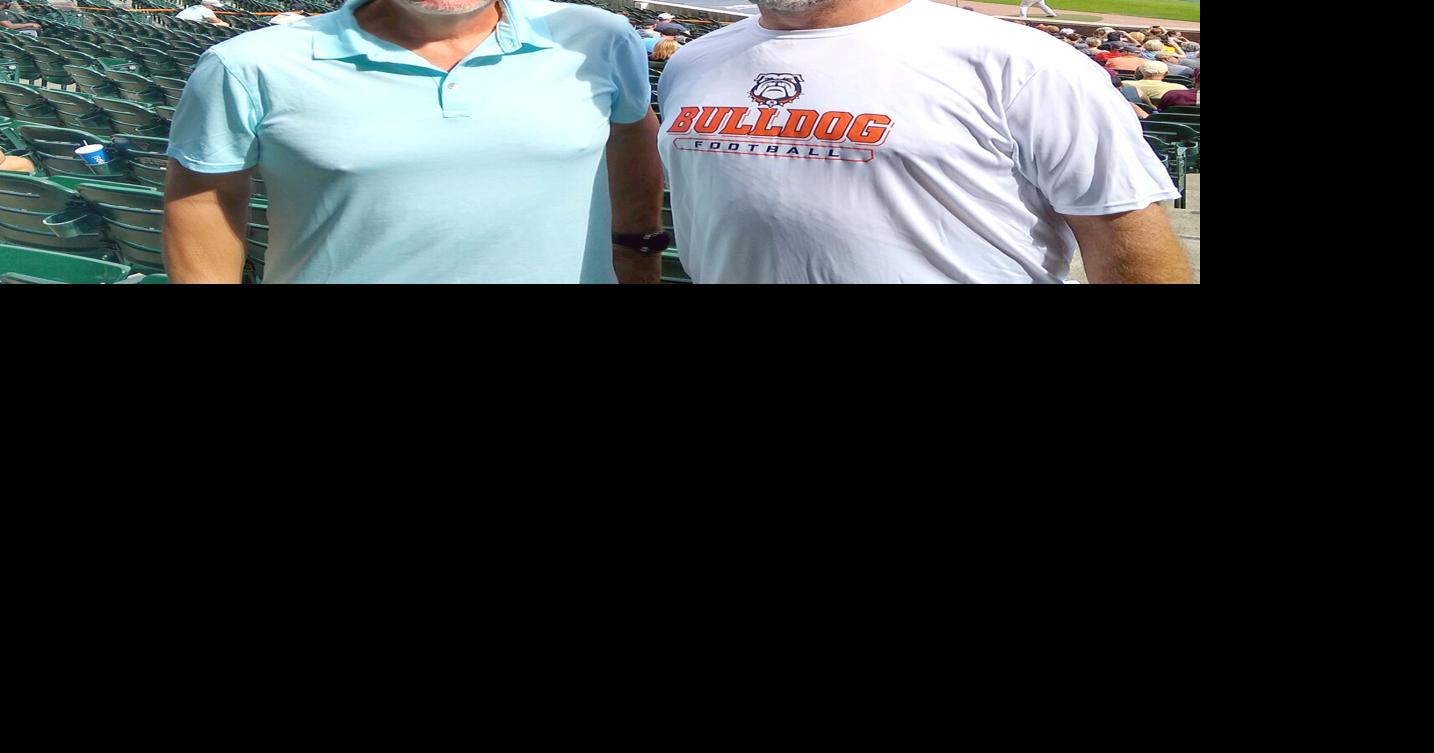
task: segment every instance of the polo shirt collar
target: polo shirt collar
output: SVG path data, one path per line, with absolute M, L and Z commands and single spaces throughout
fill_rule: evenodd
M 374 62 L 386 62 L 412 65 L 417 57 L 413 52 L 393 43 L 379 38 L 362 29 L 356 21 L 355 11 L 372 0 L 348 0 L 342 8 L 328 15 L 329 22 L 317 29 L 313 41 L 313 59 L 339 59 L 355 57 L 365 57 Z M 478 48 L 485 48 L 495 41 L 502 54 L 512 54 L 526 47 L 542 49 L 556 46 L 546 24 L 541 18 L 531 18 L 526 15 L 523 0 L 498 0 L 502 9 L 502 17 L 494 34 Z M 477 56 L 475 50 L 463 62 Z

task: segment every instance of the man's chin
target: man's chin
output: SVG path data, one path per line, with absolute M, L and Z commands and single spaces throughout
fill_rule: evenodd
M 802 12 L 827 6 L 843 1 L 841 0 L 752 0 L 759 8 L 776 12 Z
M 426 15 L 462 15 L 476 13 L 484 10 L 493 4 L 497 0 L 397 0 L 401 5 L 413 11 Z

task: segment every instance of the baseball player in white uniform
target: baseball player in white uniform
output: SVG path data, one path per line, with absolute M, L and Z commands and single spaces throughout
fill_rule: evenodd
M 1038 6 L 1045 11 L 1048 17 L 1057 17 L 1057 14 L 1046 4 L 1045 0 L 1021 0 L 1019 11 L 1021 19 L 1027 19 L 1027 9 L 1034 5 Z

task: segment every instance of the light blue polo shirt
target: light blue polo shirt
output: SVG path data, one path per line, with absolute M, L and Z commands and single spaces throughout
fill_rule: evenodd
M 209 49 L 196 64 L 174 117 L 168 154 L 190 170 L 206 173 L 232 172 L 257 166 L 266 183 L 270 229 L 264 282 L 613 282 L 610 205 L 605 159 L 610 124 L 641 121 L 650 107 L 648 68 L 641 40 L 622 17 L 597 8 L 537 0 L 501 0 L 503 16 L 496 32 L 447 73 L 410 51 L 360 29 L 353 12 L 368 0 L 351 0 L 338 11 L 291 24 L 245 33 Z

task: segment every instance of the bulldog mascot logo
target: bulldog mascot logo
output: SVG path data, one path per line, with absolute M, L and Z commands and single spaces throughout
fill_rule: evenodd
M 752 100 L 763 106 L 769 107 L 786 105 L 798 99 L 802 93 L 802 76 L 797 74 L 781 73 L 767 73 L 759 75 L 755 80 L 755 84 L 748 94 Z

